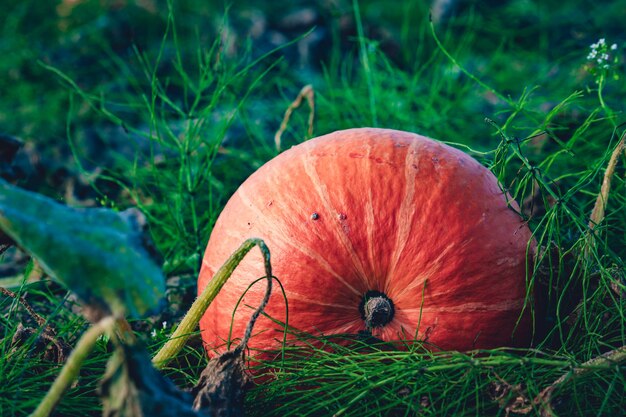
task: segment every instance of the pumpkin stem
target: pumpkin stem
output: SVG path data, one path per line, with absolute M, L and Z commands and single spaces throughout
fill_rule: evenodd
M 376 327 L 382 327 L 389 323 L 393 318 L 395 312 L 392 300 L 383 293 L 375 290 L 371 290 L 364 295 L 360 304 L 359 308 L 362 318 L 365 322 L 367 330 Z

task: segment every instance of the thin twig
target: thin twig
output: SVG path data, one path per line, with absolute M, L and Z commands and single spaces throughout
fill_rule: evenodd
M 40 327 L 45 325 L 46 320 L 33 309 L 23 296 L 21 297 L 15 293 L 3 287 L 0 287 L 0 292 L 8 296 L 17 300 L 27 311 Z
M 288 125 L 291 115 L 296 108 L 300 107 L 304 98 L 306 98 L 310 110 L 309 114 L 308 125 L 308 129 L 307 133 L 310 138 L 313 134 L 314 114 L 315 110 L 314 95 L 314 91 L 312 85 L 306 85 L 301 89 L 296 98 L 289 106 L 285 112 L 283 120 L 274 138 L 277 151 L 281 151 L 281 138 Z

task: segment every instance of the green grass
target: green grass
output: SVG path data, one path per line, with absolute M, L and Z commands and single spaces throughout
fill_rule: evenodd
M 123 14 L 92 1 L 79 4 L 67 18 L 51 3 L 7 1 L 0 7 L 3 18 L 0 69 L 10 76 L 1 78 L 0 130 L 20 136 L 39 149 L 55 170 L 60 166 L 89 186 L 96 203 L 118 209 L 136 205 L 145 213 L 166 273 L 193 282 L 211 229 L 228 197 L 249 174 L 278 153 L 272 140 L 287 107 L 304 85 L 312 83 L 315 94 L 314 136 L 349 127 L 376 126 L 416 132 L 455 144 L 491 168 L 512 196 L 520 203 L 533 199 L 537 213 L 527 219 L 540 247 L 540 261 L 529 277 L 541 297 L 535 312 L 536 334 L 532 351 L 432 354 L 416 346 L 412 352 L 388 352 L 375 345 L 358 349 L 332 344 L 332 349 L 294 350 L 276 371 L 276 381 L 255 387 L 246 398 L 250 415 L 505 415 L 517 397 L 531 400 L 565 373 L 602 354 L 626 345 L 626 271 L 626 157 L 619 157 L 604 218 L 591 233 L 589 221 L 612 152 L 624 130 L 624 70 L 623 3 L 510 1 L 500 6 L 461 1 L 456 16 L 431 26 L 428 9 L 417 2 L 387 8 L 381 1 L 340 2 L 319 12 L 331 44 L 320 54 L 321 62 L 303 70 L 289 57 L 294 45 L 262 48 L 239 38 L 235 52 L 226 49 L 227 32 L 242 25 L 249 2 L 234 3 L 225 16 L 221 6 L 204 2 L 176 2 L 153 11 L 129 5 Z M 19 322 L 36 327 L 14 300 L 0 297 L 0 415 L 22 415 L 33 408 L 60 367 L 33 351 L 34 337 L 16 348 L 10 344 Z M 558 415 L 620 415 L 625 408 L 626 369 L 624 363 L 599 368 L 568 381 L 554 393 L 553 411 Z M 64 302 L 65 293 L 47 282 L 34 282 L 12 287 L 28 296 L 29 303 L 53 325 L 59 338 L 72 344 L 86 325 Z M 104 341 L 91 356 L 81 379 L 60 404 L 59 415 L 98 415 L 100 406 L 95 390 L 109 352 Z M 165 370 L 181 387 L 194 384 L 204 360 L 200 346 L 190 346 L 177 364 Z M 590 45 L 601 38 L 617 43 L 620 61 L 606 71 L 587 60 Z M 283 138 L 283 150 L 308 138 L 308 108 L 294 111 Z M 18 184 L 61 198 L 64 194 L 53 177 L 32 174 Z M 151 352 L 163 343 L 169 330 L 160 330 L 154 339 L 144 330 Z M 161 316 L 136 324 L 138 329 L 160 328 Z M 254 3 L 269 16 L 276 12 L 271 2 Z M 131 44 L 121 35 L 130 27 L 139 27 Z M 337 16 L 353 19 L 351 30 L 342 29 Z M 542 405 L 533 405 L 528 415 L 541 415 Z M 304 31 L 288 38 L 297 43 Z
M 508 407 L 513 411 L 528 408 L 531 414 L 539 413 L 542 407 L 541 402 L 533 403 L 543 390 L 580 363 L 570 356 L 543 353 L 539 351 L 517 352 L 498 350 L 482 352 L 478 354 L 446 353 L 430 353 L 418 345 L 408 352 L 394 351 L 363 343 L 347 348 L 328 340 L 323 349 L 295 349 L 294 356 L 273 372 L 274 382 L 257 386 L 248 398 L 251 415 L 415 415 L 503 415 Z M 608 414 L 624 408 L 625 400 L 620 394 L 625 382 L 623 373 L 618 372 L 612 364 L 593 367 L 593 376 L 578 377 L 559 387 L 557 394 L 560 399 L 552 409 L 560 415 L 593 415 L 599 411 L 598 404 L 603 404 Z M 528 400 L 516 402 L 519 397 Z
M 37 343 L 42 329 L 16 300 L 3 294 L 0 304 L 3 314 L 0 318 L 0 356 L 2 360 L 0 364 L 0 415 L 15 416 L 26 415 L 34 410 L 41 398 L 60 370 L 62 364 L 55 358 L 59 355 L 45 356 L 46 347 L 54 350 L 54 344 L 49 342 Z M 30 284 L 25 284 L 19 288 L 18 295 L 27 294 L 33 307 L 55 331 L 57 340 L 72 345 L 86 327 L 85 320 L 69 311 L 73 302 L 68 299 L 69 294 L 56 286 L 51 286 L 42 281 Z M 78 385 L 72 388 L 58 409 L 59 415 L 87 415 L 99 407 L 99 400 L 93 393 L 106 363 L 107 349 L 105 343 L 99 343 L 94 353 L 82 368 Z M 13 340 L 19 324 L 34 330 L 34 334 L 20 340 Z

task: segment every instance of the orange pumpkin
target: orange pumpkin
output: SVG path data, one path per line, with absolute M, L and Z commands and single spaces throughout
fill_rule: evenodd
M 263 238 L 270 250 L 274 274 L 283 285 L 288 302 L 288 325 L 313 334 L 354 334 L 367 329 L 382 341 L 424 340 L 436 349 L 461 350 L 517 345 L 528 341 L 530 335 L 527 296 L 527 256 L 534 248 L 531 232 L 516 212 L 520 207 L 501 188 L 493 173 L 462 151 L 417 134 L 384 129 L 363 128 L 340 131 L 307 141 L 277 156 L 248 178 L 228 202 L 214 228 L 204 256 L 197 287 L 201 292 L 217 270 L 247 237 Z M 232 317 L 236 304 L 251 283 L 264 275 L 262 256 L 254 250 L 240 264 L 199 323 L 207 350 L 224 351 L 226 339 L 243 335 L 251 313 L 262 298 L 266 286 L 263 280 L 250 288 Z M 284 328 L 264 316 L 257 321 L 249 346 L 253 349 L 280 348 Z M 276 286 L 265 312 L 274 319 L 285 322 L 285 301 Z

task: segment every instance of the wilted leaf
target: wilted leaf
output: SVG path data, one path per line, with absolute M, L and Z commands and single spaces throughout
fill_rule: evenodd
M 83 301 L 104 314 L 112 312 L 118 315 L 142 316 L 159 308 L 165 289 L 165 279 L 159 267 L 150 257 L 140 225 L 142 214 L 133 209 L 120 213 L 107 209 L 85 209 L 68 207 L 46 197 L 15 187 L 0 179 L 0 227 L 19 245 L 36 258 L 47 273 L 76 293 Z
M 194 404 L 194 409 L 199 410 L 208 409 L 214 417 L 244 417 L 244 402 L 245 390 L 251 381 L 245 371 L 243 355 L 243 350 L 240 345 L 238 348 L 226 352 L 212 359 L 203 371 L 197 384 L 192 391 L 195 397 Z
M 106 375 L 102 381 L 100 388 L 103 404 L 103 417 L 114 417 L 208 417 L 210 414 L 192 410 L 192 398 L 188 393 L 181 391 L 169 380 L 158 372 L 152 365 L 148 354 L 142 349 L 136 346 L 121 346 L 108 362 Z

